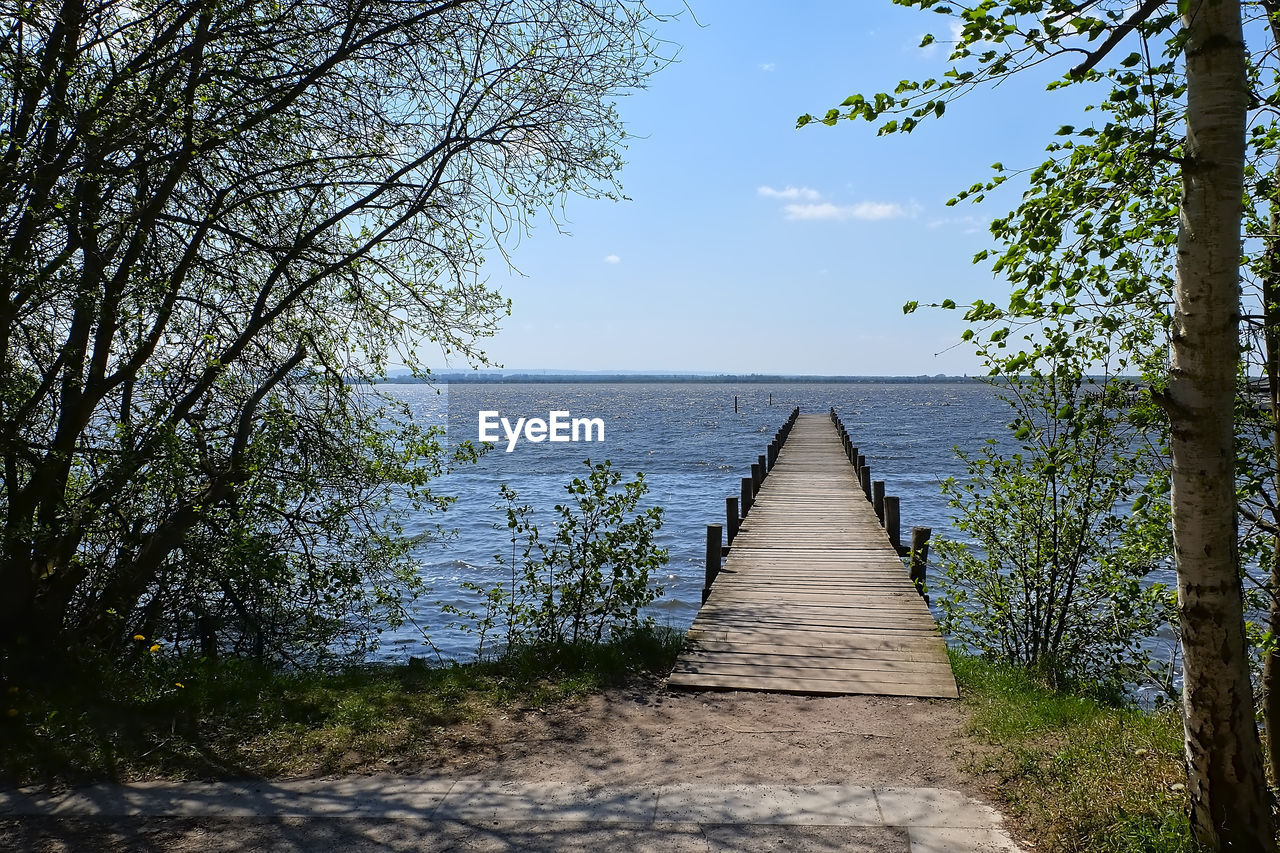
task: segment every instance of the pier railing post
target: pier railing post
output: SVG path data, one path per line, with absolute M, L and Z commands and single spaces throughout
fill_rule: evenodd
M 860 476 L 860 483 L 865 496 L 868 501 L 872 501 L 872 486 L 871 471 L 870 467 L 866 465 L 862 465 L 859 470 Z
M 753 481 L 751 477 L 743 477 L 741 480 L 740 501 L 742 518 L 745 519 L 753 504 L 754 492 Z
M 720 570 L 722 557 L 721 546 L 722 530 L 720 524 L 708 524 L 706 542 L 706 562 L 705 583 L 702 595 L 702 602 L 705 603 L 709 595 L 711 588 Z
M 731 545 L 737 534 L 740 528 L 740 520 L 738 506 L 739 502 L 737 497 L 728 497 L 726 500 L 726 544 Z
M 763 474 L 762 467 L 758 462 L 751 465 L 752 498 L 754 498 L 758 493 L 763 480 Z
M 880 480 L 872 481 L 872 501 L 875 513 L 882 526 L 884 525 L 885 516 L 884 513 L 885 481 Z
M 884 510 L 885 516 L 884 525 L 890 541 L 896 549 L 900 549 L 901 545 L 900 528 L 900 499 L 896 496 L 886 495 L 884 499 Z
M 910 579 L 922 596 L 927 597 L 926 572 L 928 556 L 929 540 L 931 536 L 931 527 L 916 526 L 912 528 L 911 547 L 909 562 L 909 575 Z
M 760 479 L 762 484 L 767 475 L 769 467 L 766 453 L 758 456 L 758 462 L 760 469 Z

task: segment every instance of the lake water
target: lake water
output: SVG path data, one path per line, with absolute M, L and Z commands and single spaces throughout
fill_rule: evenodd
M 903 531 L 922 524 L 941 534 L 949 530 L 950 512 L 938 488 L 943 479 L 964 474 L 952 448 L 975 451 L 989 438 L 1005 439 L 1010 410 L 987 385 L 975 382 L 940 384 L 761 384 L 675 383 L 455 385 L 438 390 L 427 385 L 389 385 L 382 388 L 407 402 L 421 423 L 447 425 L 452 437 L 476 438 L 478 410 L 495 410 L 508 417 L 545 417 L 552 409 L 605 421 L 604 443 L 520 443 L 508 454 L 501 447 L 434 483 L 435 490 L 459 498 L 447 512 L 422 519 L 406 531 L 417 534 L 438 523 L 457 532 L 449 541 L 424 543 L 416 553 L 432 592 L 420 600 L 412 615 L 444 656 L 465 659 L 474 654 L 475 638 L 447 628 L 439 603 L 467 604 L 462 581 L 491 584 L 508 576 L 492 558 L 507 547 L 504 511 L 495 507 L 501 483 L 507 483 L 538 510 L 536 518 L 545 533 L 551 529 L 553 505 L 564 497 L 564 483 L 586 470 L 582 460 L 610 461 L 627 476 L 643 470 L 649 489 L 649 501 L 665 509 L 659 544 L 669 549 L 670 559 L 662 582 L 667 592 L 651 611 L 659 622 L 684 630 L 697 612 L 703 580 L 706 524 L 724 522 L 724 498 L 738 495 L 741 480 L 793 407 L 822 414 L 834 405 L 870 465 L 874 479 L 886 480 L 886 493 L 900 496 Z M 376 656 L 390 660 L 425 654 L 421 633 L 409 626 L 385 633 Z

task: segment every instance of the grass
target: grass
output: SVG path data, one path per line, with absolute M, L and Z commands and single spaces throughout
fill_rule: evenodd
M 188 669 L 180 682 L 161 676 L 145 680 L 100 672 L 54 688 L 6 687 L 10 715 L 0 718 L 0 775 L 7 784 L 68 783 L 105 779 L 263 777 L 332 773 L 372 767 L 388 768 L 432 765 L 444 751 L 472 748 L 467 729 L 471 723 L 511 710 L 544 708 L 646 674 L 669 672 L 681 644 L 681 634 L 661 628 L 638 632 L 605 644 L 522 650 L 499 659 L 431 668 L 418 661 L 405 665 L 368 665 L 333 671 L 278 672 L 235 663 Z
M 1119 707 L 1093 698 L 1049 690 L 1024 671 L 952 651 L 952 663 L 966 706 L 971 710 L 970 734 L 994 749 L 983 749 L 971 769 L 994 782 L 1008 812 L 1025 830 L 1026 835 L 1037 840 L 1036 850 L 1104 853 L 1188 853 L 1197 849 L 1190 838 L 1183 764 L 1182 725 L 1175 709 L 1147 713 L 1134 707 Z

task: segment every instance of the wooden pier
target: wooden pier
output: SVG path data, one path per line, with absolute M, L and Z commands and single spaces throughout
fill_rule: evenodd
M 742 486 L 743 518 L 737 519 L 738 498 L 728 499 L 729 549 L 721 567 L 720 525 L 708 527 L 708 578 L 704 601 L 668 683 L 673 687 L 691 689 L 734 689 L 826 694 L 865 694 L 954 698 L 959 697 L 942 638 L 912 575 L 922 579 L 923 559 L 915 559 L 911 577 L 899 557 L 897 500 L 884 497 L 883 482 L 871 482 L 869 468 L 835 415 L 799 415 L 797 410 Z M 919 551 L 928 537 L 914 536 Z

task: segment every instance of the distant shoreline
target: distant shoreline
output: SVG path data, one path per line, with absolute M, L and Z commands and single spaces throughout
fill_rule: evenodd
M 618 384 L 622 383 L 641 384 L 856 384 L 955 384 L 982 381 L 981 377 L 935 375 L 931 376 L 863 376 L 761 375 L 621 374 L 581 374 L 523 373 L 501 374 L 440 373 L 424 378 L 409 376 L 395 376 L 379 380 L 374 384 Z

